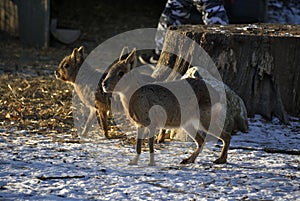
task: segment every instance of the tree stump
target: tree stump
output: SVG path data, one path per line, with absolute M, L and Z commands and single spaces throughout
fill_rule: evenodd
M 212 25 L 208 26 L 200 25 L 186 25 L 175 27 L 170 27 L 166 35 L 164 47 L 154 75 L 158 77 L 162 75 L 166 75 L 170 77 L 172 73 L 166 73 L 166 69 L 161 66 L 167 66 L 183 75 L 190 66 L 192 60 L 197 59 L 190 56 L 188 61 L 166 51 L 165 46 L 192 55 L 195 50 L 195 46 L 190 46 L 188 50 L 184 49 L 185 40 L 178 40 L 173 33 L 178 33 L 190 38 L 199 44 L 208 54 L 214 62 L 224 82 L 239 95 L 244 101 L 250 118 L 257 113 L 270 120 L 275 116 L 285 123 L 288 123 L 288 114 L 300 117 L 300 25 L 254 24 L 250 25 L 230 25 L 226 26 Z

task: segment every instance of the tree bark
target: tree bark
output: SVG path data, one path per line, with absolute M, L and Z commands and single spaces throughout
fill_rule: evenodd
M 224 82 L 239 95 L 245 101 L 249 117 L 259 114 L 270 120 L 273 116 L 278 117 L 283 123 L 288 123 L 288 114 L 300 117 L 300 25 L 286 25 L 256 24 L 254 25 L 234 25 L 222 26 L 214 25 L 206 26 L 200 25 L 196 26 L 186 25 L 175 27 L 170 27 L 166 35 L 164 47 L 155 72 L 154 76 L 158 77 L 172 79 L 172 73 L 166 73 L 166 69 L 162 66 L 167 66 L 183 75 L 196 58 L 193 58 L 193 53 L 196 48 L 192 45 L 186 50 L 184 45 L 185 41 L 174 37 L 174 33 L 178 33 L 188 37 L 199 44 L 208 54 L 214 62 Z M 176 52 L 184 52 L 190 55 L 187 60 L 166 51 L 167 48 L 176 49 Z

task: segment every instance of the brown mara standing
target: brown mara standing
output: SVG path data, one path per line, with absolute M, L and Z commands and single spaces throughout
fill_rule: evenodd
M 89 108 L 90 112 L 85 124 L 84 128 L 81 134 L 82 138 L 86 136 L 94 118 L 98 115 L 100 120 L 100 124 L 104 132 L 105 137 L 109 139 L 108 130 L 108 113 L 110 109 L 111 104 L 110 99 L 111 94 L 107 93 L 104 93 L 100 84 L 104 76 L 101 78 L 98 86 L 95 91 L 91 91 L 91 87 L 87 83 L 81 82 L 76 82 L 76 78 L 79 71 L 86 57 L 83 45 L 79 48 L 75 48 L 70 55 L 66 56 L 60 63 L 58 67 L 55 72 L 56 78 L 71 84 L 74 86 L 74 89 L 81 101 Z M 94 69 L 90 67 L 86 66 L 84 67 L 89 69 L 87 69 L 87 76 L 94 75 L 92 74 L 96 73 L 100 74 Z M 85 79 L 89 79 L 88 77 Z

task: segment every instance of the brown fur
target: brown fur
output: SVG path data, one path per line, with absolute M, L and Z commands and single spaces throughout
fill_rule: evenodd
M 90 128 L 93 119 L 97 114 L 100 120 L 100 124 L 104 132 L 105 137 L 109 139 L 108 132 L 108 117 L 107 115 L 110 109 L 111 104 L 110 99 L 111 94 L 104 93 L 100 83 L 97 88 L 95 92 L 91 91 L 89 84 L 77 83 L 75 82 L 78 73 L 86 57 L 83 45 L 79 49 L 75 48 L 70 55 L 66 56 L 60 63 L 58 67 L 55 72 L 56 78 L 74 85 L 74 89 L 81 101 L 90 109 L 90 113 L 87 120 L 83 131 L 81 135 L 86 136 L 89 128 Z M 95 73 L 100 73 L 93 69 L 87 66 L 87 73 L 83 72 L 82 76 L 86 76 L 86 79 L 90 79 L 88 78 Z M 99 83 L 103 80 L 103 75 Z
M 204 132 L 208 132 L 208 128 L 210 124 L 216 122 L 221 109 L 220 103 L 212 104 L 210 98 L 209 92 L 214 93 L 213 95 L 218 96 L 217 92 L 212 88 L 208 89 L 204 81 L 200 79 L 189 78 L 185 80 L 179 80 L 161 83 L 159 87 L 157 84 L 143 86 L 133 93 L 130 90 L 138 84 L 138 79 L 133 76 L 129 80 L 131 82 L 126 85 L 121 85 L 119 89 L 114 89 L 120 79 L 133 68 L 132 64 L 136 58 L 135 51 L 134 49 L 126 59 L 120 61 L 112 66 L 102 84 L 104 91 L 109 92 L 119 92 L 123 106 L 129 118 L 134 121 L 138 128 L 137 135 L 138 135 L 136 151 L 137 153 L 133 160 L 129 163 L 130 165 L 137 164 L 141 150 L 141 141 L 148 128 L 149 139 L 150 159 L 149 165 L 154 165 L 154 152 L 153 145 L 155 129 L 164 127 L 175 128 L 181 127 L 193 138 L 197 145 L 196 149 L 189 158 L 183 160 L 182 164 L 193 163 L 199 154 L 202 148 L 204 140 L 199 130 L 195 127 L 194 123 L 199 123 L 201 128 Z M 168 90 L 164 90 L 162 86 L 172 85 L 173 87 L 180 86 L 186 83 L 187 81 L 194 91 L 198 102 L 199 109 L 201 112 L 200 119 L 196 116 L 191 116 L 183 122 L 181 122 L 180 106 L 174 96 Z M 227 155 L 231 137 L 230 133 L 224 131 L 216 126 L 217 129 L 212 133 L 207 133 L 220 138 L 223 142 L 223 148 L 220 156 L 214 163 L 226 163 Z M 151 118 L 151 115 L 165 116 L 158 111 L 151 114 L 151 110 L 154 105 L 160 105 L 166 113 L 166 118 L 164 123 L 161 118 Z M 190 104 L 190 98 L 186 96 L 186 106 L 190 112 L 194 110 L 192 101 Z M 152 78 L 149 75 L 141 79 L 148 79 L 150 83 Z M 219 136 L 214 135 L 218 132 L 222 134 Z M 193 132 L 197 135 L 192 136 Z M 130 100 L 126 99 L 130 96 Z
M 213 77 L 208 71 L 203 68 L 195 66 L 188 69 L 182 78 L 183 79 L 190 78 L 199 79 L 203 79 L 207 85 L 213 85 L 216 90 L 220 93 L 226 93 L 226 117 L 223 129 L 230 133 L 234 133 L 238 131 L 247 132 L 248 128 L 247 110 L 243 101 L 238 95 L 225 84 L 219 80 Z M 164 141 L 165 133 L 161 132 L 158 137 L 159 141 Z

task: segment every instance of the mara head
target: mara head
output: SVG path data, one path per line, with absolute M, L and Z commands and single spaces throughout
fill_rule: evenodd
M 55 74 L 56 78 L 64 81 L 74 83 L 76 79 L 77 74 L 81 66 L 84 61 L 85 57 L 84 48 L 82 45 L 80 48 L 77 48 L 73 49 L 72 53 L 64 58 L 60 63 L 58 67 L 55 71 Z
M 132 69 L 135 68 L 136 64 L 136 59 L 137 61 L 136 54 L 136 49 L 133 49 L 132 51 L 128 53 L 128 56 L 123 59 L 121 55 L 120 58 L 116 63 L 112 65 L 107 74 L 105 78 L 102 83 L 102 87 L 104 92 L 108 93 L 112 93 L 115 87 L 122 77 Z

